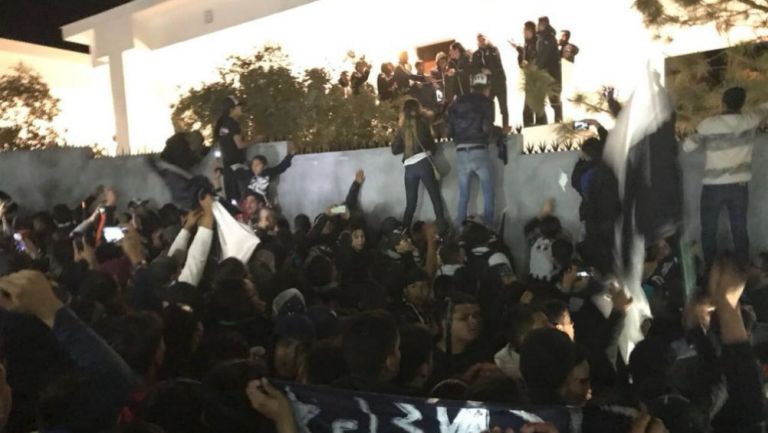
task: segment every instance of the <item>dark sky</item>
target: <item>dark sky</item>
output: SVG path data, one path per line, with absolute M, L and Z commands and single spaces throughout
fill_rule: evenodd
M 0 0 L 0 37 L 83 52 L 88 52 L 87 47 L 77 44 L 69 43 L 62 40 L 60 29 L 61 26 L 129 2 L 131 0 Z

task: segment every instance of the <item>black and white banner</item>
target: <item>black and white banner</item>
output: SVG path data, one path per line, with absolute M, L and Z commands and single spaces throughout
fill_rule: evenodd
M 511 428 L 516 431 L 525 424 L 533 422 L 549 422 L 555 425 L 561 433 L 573 432 L 571 410 L 565 407 L 550 407 L 530 409 L 522 409 L 482 403 L 431 399 L 429 400 L 345 391 L 330 388 L 289 384 L 281 384 L 293 405 L 297 423 L 302 433 L 337 433 L 350 432 L 383 433 L 479 433 L 500 426 L 502 431 Z

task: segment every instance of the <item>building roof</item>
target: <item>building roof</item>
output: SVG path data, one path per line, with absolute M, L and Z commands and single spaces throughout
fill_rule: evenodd
M 106 61 L 106 57 L 109 53 L 120 52 L 139 45 L 153 50 L 222 30 L 313 2 L 318 0 L 135 0 L 92 16 L 64 25 L 61 29 L 64 40 L 89 46 L 95 63 Z

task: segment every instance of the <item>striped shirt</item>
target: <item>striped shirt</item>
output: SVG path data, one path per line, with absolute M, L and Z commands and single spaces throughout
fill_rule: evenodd
M 684 152 L 690 152 L 700 147 L 704 149 L 706 158 L 703 185 L 720 185 L 749 182 L 751 178 L 751 170 L 752 156 L 758 128 L 768 119 L 768 103 L 760 106 L 756 111 L 740 114 L 723 114 L 710 117 L 704 120 L 699 124 L 696 134 L 690 135 L 683 144 Z

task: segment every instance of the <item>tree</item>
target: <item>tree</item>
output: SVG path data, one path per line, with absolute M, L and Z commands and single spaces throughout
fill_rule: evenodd
M 768 100 L 768 81 L 765 76 L 768 69 L 768 47 L 760 44 L 746 44 L 712 52 L 698 53 L 667 59 L 666 74 L 667 87 L 674 101 L 677 113 L 677 125 L 680 132 L 684 134 L 694 129 L 701 120 L 720 111 L 721 107 L 720 99 L 723 91 L 729 87 L 738 86 L 745 88 L 748 94 L 746 109 Z
M 768 0 L 635 0 L 634 6 L 643 15 L 646 25 L 661 31 L 664 26 L 691 26 L 714 23 L 719 31 L 723 32 L 728 30 L 737 24 L 744 24 L 759 28 L 768 26 Z
M 546 71 L 540 69 L 534 65 L 526 65 L 521 68 L 523 76 L 521 87 L 525 95 L 525 103 L 532 111 L 538 115 L 542 115 L 545 111 L 545 103 L 547 98 L 558 93 L 560 84 Z
M 719 111 L 722 91 L 730 86 L 740 86 L 746 88 L 748 95 L 748 106 L 768 100 L 768 46 L 753 43 L 740 45 L 717 51 L 691 54 L 668 59 L 666 66 L 666 84 L 676 106 L 678 131 L 683 135 L 695 128 L 696 124 L 704 118 Z M 635 0 L 634 6 L 643 15 L 646 25 L 655 30 L 659 36 L 665 36 L 669 39 L 669 33 L 680 28 L 713 23 L 719 32 L 725 33 L 736 25 L 744 25 L 759 29 L 768 27 L 768 0 Z
M 364 86 L 360 93 L 346 98 L 340 86 L 331 82 L 330 73 L 321 67 L 305 71 L 302 77 L 294 76 L 289 59 L 279 46 L 267 45 L 253 55 L 232 57 L 219 71 L 220 81 L 203 84 L 186 92 L 174 106 L 173 121 L 178 131 L 200 130 L 209 141 L 213 138 L 211 128 L 221 114 L 220 109 L 227 95 L 235 95 L 243 101 L 243 115 L 240 121 L 247 138 L 259 137 L 268 140 L 294 140 L 304 151 L 317 152 L 356 149 L 387 145 L 397 122 L 397 112 L 391 103 L 379 103 L 372 86 Z
M 0 76 L 0 150 L 29 149 L 38 149 L 55 147 L 61 144 L 59 135 L 52 126 L 52 122 L 59 113 L 59 100 L 51 95 L 49 87 L 38 73 L 20 63 L 12 68 L 10 72 Z

